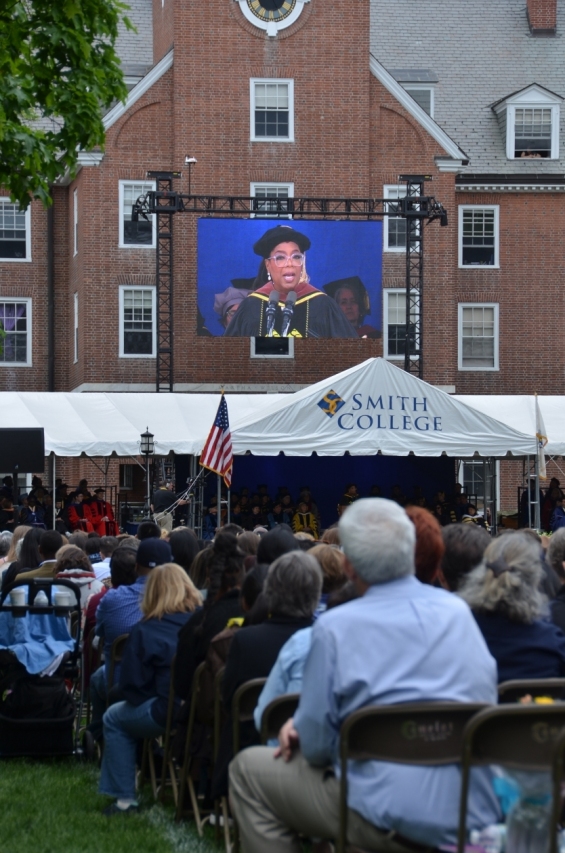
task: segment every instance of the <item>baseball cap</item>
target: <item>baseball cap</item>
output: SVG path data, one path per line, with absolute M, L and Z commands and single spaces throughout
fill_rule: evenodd
M 137 551 L 137 556 L 136 563 L 140 566 L 152 568 L 172 561 L 172 553 L 169 543 L 163 540 L 153 538 L 149 538 L 141 541 Z

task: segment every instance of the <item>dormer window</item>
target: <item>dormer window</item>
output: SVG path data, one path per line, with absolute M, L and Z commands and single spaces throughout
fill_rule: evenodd
M 559 159 L 559 120 L 562 97 L 536 84 L 534 84 L 492 105 L 498 119 L 506 144 L 506 154 L 508 159 Z
M 438 77 L 434 71 L 423 69 L 390 69 L 390 73 L 403 87 L 425 112 L 432 117 L 434 116 L 434 93 L 435 86 L 438 82 Z

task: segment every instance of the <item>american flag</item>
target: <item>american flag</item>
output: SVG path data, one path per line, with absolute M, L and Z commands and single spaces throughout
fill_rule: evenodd
M 233 464 L 233 455 L 227 405 L 224 395 L 222 395 L 215 420 L 207 439 L 200 457 L 200 465 L 223 477 L 225 484 L 229 489 L 231 484 Z

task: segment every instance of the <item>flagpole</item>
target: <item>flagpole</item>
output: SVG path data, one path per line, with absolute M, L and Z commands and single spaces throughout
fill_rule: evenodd
M 221 516 L 221 489 L 222 477 L 219 475 L 217 475 L 217 526 L 216 530 L 218 531 L 222 525 Z

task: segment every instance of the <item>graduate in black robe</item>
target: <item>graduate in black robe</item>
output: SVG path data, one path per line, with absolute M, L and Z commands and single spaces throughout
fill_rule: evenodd
M 286 335 L 294 337 L 339 338 L 357 338 L 357 332 L 331 297 L 309 284 L 305 266 L 305 251 L 312 245 L 307 237 L 290 226 L 278 225 L 265 233 L 253 246 L 254 252 L 263 258 L 258 275 L 259 288 L 246 297 L 226 329 L 225 335 L 247 337 L 267 335 L 267 309 L 270 305 L 275 311 L 275 321 L 272 336 L 282 337 L 285 318 L 284 313 L 285 304 L 289 294 L 294 291 L 296 298 L 289 327 Z M 278 304 L 272 302 L 269 297 L 274 290 L 278 295 Z

